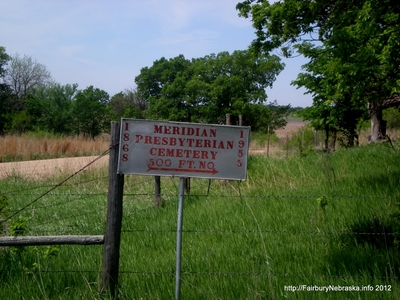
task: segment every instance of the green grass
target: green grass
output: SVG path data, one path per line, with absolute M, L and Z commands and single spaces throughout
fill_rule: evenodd
M 391 215 L 398 211 L 400 196 L 400 152 L 382 145 L 340 150 L 331 154 L 311 154 L 302 158 L 277 159 L 254 156 L 249 157 L 247 182 L 212 181 L 210 190 L 206 179 L 191 179 L 191 195 L 185 195 L 183 226 L 182 273 L 181 299 L 399 299 L 400 295 L 398 280 L 400 259 L 393 235 L 387 234 L 398 230 L 398 225 Z M 179 178 L 162 178 L 163 207 L 154 207 L 152 196 L 152 177 L 125 176 L 124 211 L 120 264 L 120 299 L 174 299 L 175 285 L 175 257 L 178 189 Z M 59 246 L 59 252 L 50 257 L 46 254 L 47 247 L 27 247 L 23 250 L 5 248 L 0 250 L 0 299 L 100 299 L 99 288 L 101 284 L 102 246 L 66 246 Z M 54 234 L 100 234 L 104 232 L 106 218 L 107 178 L 105 170 L 77 175 L 68 184 L 38 200 L 19 214 L 26 218 L 27 234 L 37 235 Z M 7 195 L 11 213 L 30 202 L 62 179 L 57 177 L 49 181 L 26 181 L 19 177 L 8 177 L 0 182 L 0 194 Z M 284 286 L 315 286 L 391 286 L 391 292 L 327 292 L 287 291 Z

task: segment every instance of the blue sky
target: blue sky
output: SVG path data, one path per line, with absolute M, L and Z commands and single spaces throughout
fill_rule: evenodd
M 18 54 L 31 56 L 38 62 L 46 66 L 55 80 L 61 84 L 77 83 L 81 90 L 91 85 L 107 91 L 111 96 L 127 88 L 135 88 L 134 79 L 143 67 L 150 67 L 154 61 L 162 57 L 169 58 L 182 54 L 188 59 L 221 52 L 247 49 L 255 35 L 250 20 L 238 17 L 235 7 L 239 0 L 123 0 L 116 1 L 93 0 L 1 0 L 0 5 L 0 45 L 6 48 L 7 54 L 12 55 Z M 289 84 L 301 70 L 301 65 L 306 62 L 303 58 L 284 60 L 285 69 L 278 77 L 272 89 L 267 91 L 269 101 L 277 100 L 279 105 L 309 106 L 313 103 L 310 95 L 304 95 L 304 89 L 297 89 Z

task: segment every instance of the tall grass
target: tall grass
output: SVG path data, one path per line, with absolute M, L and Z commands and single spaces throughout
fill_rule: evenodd
M 280 133 L 280 137 L 277 137 L 275 133 L 269 136 L 265 133 L 252 133 L 250 149 L 254 153 L 264 154 L 268 152 L 272 156 L 276 157 L 301 156 L 306 156 L 318 151 L 325 151 L 325 133 L 322 131 L 316 131 L 307 125 L 305 125 L 297 130 L 284 134 Z M 400 137 L 400 131 L 397 129 L 389 129 L 387 133 L 388 138 L 380 142 L 386 143 L 391 147 L 399 147 Z M 368 145 L 368 136 L 371 131 L 363 129 L 358 132 L 358 139 L 353 142 L 360 146 L 364 146 Z M 338 133 L 335 145 L 335 149 L 346 148 L 347 144 L 344 134 Z M 330 146 L 332 138 L 331 135 L 328 140 Z M 270 142 L 268 146 L 267 144 L 268 138 Z
M 400 152 L 382 144 L 350 149 L 342 149 L 330 154 L 315 153 L 302 158 L 293 156 L 286 160 L 256 156 L 249 156 L 248 179 L 244 182 L 211 181 L 211 187 L 206 179 L 192 179 L 190 195 L 185 195 L 183 226 L 182 277 L 181 293 L 182 299 L 400 299 L 399 274 L 400 260 L 392 233 L 398 224 L 391 215 L 399 210 L 397 206 L 400 196 Z M 175 255 L 178 183 L 178 178 L 162 178 L 163 207 L 153 207 L 153 177 L 125 176 L 124 209 L 120 264 L 120 299 L 174 299 Z M 0 271 L 0 299 L 100 299 L 102 246 L 61 246 L 58 254 L 49 258 L 45 256 L 46 247 L 25 248 L 20 257 L 10 248 L 1 250 Z M 71 182 L 36 202 L 20 214 L 27 219 L 28 234 L 103 234 L 105 226 L 106 212 L 107 171 L 103 169 L 93 173 L 87 172 L 73 178 Z M 19 177 L 9 177 L 0 181 L 0 193 L 8 196 L 11 213 L 24 206 L 61 178 L 56 178 L 46 181 L 28 181 Z M 291 292 L 285 286 L 315 286 L 384 286 L 392 291 L 356 292 Z
M 0 163 L 4 162 L 41 159 L 67 157 L 72 157 L 96 155 L 101 153 L 109 148 L 109 137 L 99 137 L 94 140 L 78 136 L 57 136 L 46 134 L 35 135 L 29 134 L 20 136 L 16 135 L 10 135 L 0 136 Z

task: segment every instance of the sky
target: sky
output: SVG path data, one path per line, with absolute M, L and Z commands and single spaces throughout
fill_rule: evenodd
M 169 59 L 182 54 L 188 59 L 203 57 L 210 54 L 225 51 L 245 50 L 256 37 L 250 19 L 240 18 L 235 8 L 239 0 L 71 0 L 1 0 L 0 5 L 0 46 L 6 47 L 6 53 L 10 55 L 30 56 L 39 63 L 45 65 L 55 81 L 63 85 L 77 83 L 79 89 L 84 89 L 90 85 L 106 91 L 111 96 L 126 89 L 135 88 L 134 78 L 139 75 L 142 68 L 152 66 L 153 62 L 163 57 Z M 303 57 L 289 59 L 283 59 L 286 67 L 278 76 L 272 89 L 267 89 L 268 101 L 277 101 L 278 105 L 285 105 L 289 104 L 293 107 L 306 107 L 312 104 L 311 95 L 304 95 L 305 90 L 289 85 L 295 79 L 305 61 Z

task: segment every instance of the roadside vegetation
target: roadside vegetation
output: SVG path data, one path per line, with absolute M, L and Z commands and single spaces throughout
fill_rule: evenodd
M 399 299 L 400 183 L 400 98 L 399 3 L 392 1 L 292 1 L 242 0 L 236 7 L 240 17 L 248 18 L 257 32 L 248 50 L 215 53 L 187 60 L 183 54 L 170 58 L 161 57 L 150 66 L 144 66 L 134 79 L 135 87 L 110 96 L 105 90 L 91 86 L 79 89 L 77 84 L 58 84 L 45 67 L 28 56 L 8 55 L 4 46 L 0 46 L 0 162 L 102 154 L 109 146 L 109 122 L 127 118 L 251 126 L 251 148 L 259 153 L 249 157 L 247 182 L 192 180 L 192 191 L 187 196 L 184 220 L 182 296 L 187 299 L 274 299 L 285 298 L 308 299 Z M 65 178 L 62 173 L 49 178 L 33 181 L 13 173 L 0 180 L 0 230 L 3 235 L 104 234 L 107 194 L 107 169 L 100 168 L 79 173 L 51 193 L 41 196 Z M 162 179 L 163 206 L 153 206 L 153 182 L 151 177 L 127 176 L 125 183 L 123 232 L 121 250 L 120 299 L 172 299 L 174 290 L 177 178 Z M 63 246 L 51 247 L 0 248 L 0 299 L 100 299 L 102 246 Z M 305 108 L 282 107 L 275 101 L 268 102 L 266 92 L 284 68 L 281 58 L 273 53 L 281 53 L 284 57 L 303 56 L 308 60 L 293 84 L 306 90 L 313 98 L 312 106 Z M 321 286 L 372 287 L 367 292 L 295 292 L 287 286 Z M 285 126 L 288 120 L 307 120 L 308 125 L 287 136 L 277 136 L 277 130 Z
M 0 136 L 0 162 L 10 162 L 32 160 L 46 159 L 68 157 L 91 156 L 100 154 L 107 150 L 109 146 L 109 135 L 105 135 L 92 139 L 85 138 L 81 136 L 59 136 L 48 133 L 28 133 L 23 135 L 10 135 Z
M 185 196 L 182 274 L 182 297 L 190 299 L 279 299 L 283 298 L 312 299 L 338 299 L 338 292 L 294 292 L 287 290 L 284 286 L 365 286 L 380 287 L 384 291 L 364 292 L 341 292 L 340 298 L 396 299 L 400 297 L 399 278 L 400 261 L 398 256 L 400 183 L 400 151 L 391 147 L 388 142 L 348 149 L 341 148 L 330 154 L 319 151 L 283 159 L 258 155 L 249 157 L 248 177 L 245 182 L 212 181 L 210 188 L 206 179 L 192 179 L 190 194 Z M 153 177 L 125 176 L 124 205 L 120 267 L 120 299 L 170 299 L 174 297 L 175 277 L 175 255 L 178 179 L 162 177 L 162 206 L 155 208 L 153 200 Z M 0 299 L 100 299 L 99 288 L 101 284 L 102 246 L 65 246 L 47 247 L 0 248 Z M 94 171 L 81 173 L 16 215 L 3 225 L 3 235 L 104 234 L 107 194 L 107 169 L 101 168 Z M 3 220 L 35 199 L 64 178 L 54 177 L 46 180 L 32 181 L 11 175 L 0 182 L 2 208 L 0 216 Z

